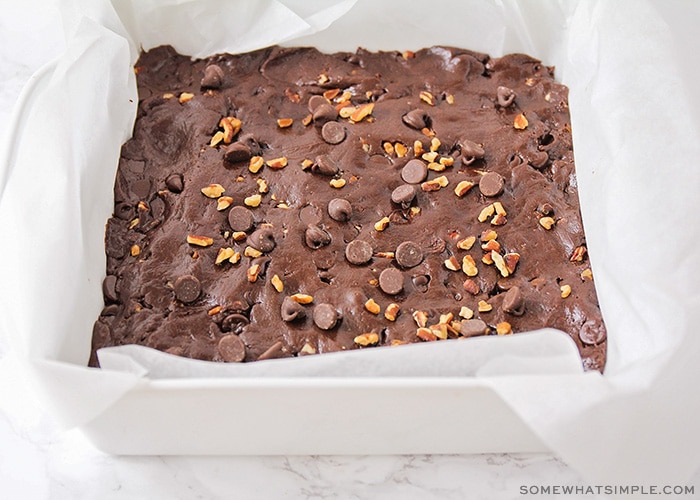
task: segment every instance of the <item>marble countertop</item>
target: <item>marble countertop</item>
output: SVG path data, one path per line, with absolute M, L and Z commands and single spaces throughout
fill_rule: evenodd
M 367 498 L 387 499 L 400 498 L 471 499 L 524 498 L 537 496 L 521 494 L 521 488 L 533 485 L 584 485 L 580 476 L 560 460 L 550 455 L 522 455 L 500 454 L 478 455 L 364 456 L 187 457 L 114 457 L 97 451 L 79 431 L 59 432 L 56 423 L 38 404 L 5 339 L 0 338 L 0 498 L 14 499 L 69 498 L 166 498 L 171 499 L 220 498 L 289 498 L 322 499 Z M 7 135 L 13 106 L 22 88 L 33 72 L 62 51 L 63 42 L 56 0 L 33 1 L 31 13 L 19 2 L 0 0 L 3 14 L 0 18 L 0 138 Z M 603 498 L 585 494 L 585 498 Z

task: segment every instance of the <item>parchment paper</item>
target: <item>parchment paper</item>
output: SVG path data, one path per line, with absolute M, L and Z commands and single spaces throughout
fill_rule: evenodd
M 475 376 L 495 389 L 550 447 L 590 480 L 604 485 L 633 481 L 684 481 L 700 464 L 698 455 L 700 398 L 695 387 L 700 371 L 698 235 L 694 215 L 699 213 L 700 103 L 695 90 L 699 70 L 687 67 L 699 42 L 691 22 L 700 12 L 694 4 L 641 1 L 504 1 L 378 2 L 274 0 L 255 2 L 127 0 L 77 1 L 64 4 L 67 53 L 38 74 L 16 111 L 12 146 L 0 172 L 0 218 L 4 247 L 0 263 L 2 316 L 0 326 L 24 359 L 51 412 L 68 425 L 80 425 L 98 414 L 145 377 L 362 375 Z M 112 210 L 112 187 L 120 146 L 130 135 L 137 99 L 132 67 L 140 49 L 168 43 L 193 56 L 249 50 L 280 42 L 314 45 L 324 50 L 413 49 L 444 43 L 498 55 L 523 51 L 556 66 L 556 77 L 570 88 L 570 104 L 580 196 L 590 258 L 608 331 L 608 364 L 604 375 L 582 373 L 574 344 L 563 334 L 548 330 L 501 339 L 481 339 L 401 348 L 229 366 L 179 359 L 132 345 L 102 351 L 103 370 L 86 369 L 92 325 L 102 306 L 100 285 L 104 272 L 104 225 Z

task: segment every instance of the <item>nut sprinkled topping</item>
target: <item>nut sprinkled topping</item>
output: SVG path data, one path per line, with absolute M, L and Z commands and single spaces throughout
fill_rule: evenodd
M 222 185 L 218 184 L 211 184 L 201 189 L 201 192 L 206 196 L 210 198 L 217 198 L 221 196 L 225 191 Z
M 422 155 L 424 152 L 423 143 L 419 140 L 415 140 L 414 143 L 413 147 L 414 151 L 414 155 L 417 157 Z
M 513 252 L 511 253 L 506 253 L 503 257 L 505 265 L 511 275 L 514 273 L 520 258 L 520 254 Z
M 339 189 L 345 186 L 346 184 L 346 180 L 342 178 L 338 179 L 333 179 L 329 181 L 330 186 L 334 188 Z
M 233 202 L 233 198 L 227 196 L 223 196 L 217 199 L 217 210 L 220 211 L 224 210 L 230 206 Z
M 308 304 L 313 302 L 313 296 L 307 294 L 297 293 L 292 295 L 289 298 L 295 302 L 299 303 L 300 304 Z
M 379 341 L 379 337 L 377 333 L 371 332 L 373 333 L 366 333 L 359 335 L 354 338 L 355 343 L 361 346 L 365 346 L 377 344 Z
M 430 105 L 433 106 L 435 105 L 435 99 L 433 95 L 430 92 L 426 91 L 421 91 L 419 95 L 420 99 Z
M 264 179 L 260 178 L 256 180 L 256 182 L 258 186 L 258 192 L 262 194 L 267 193 L 269 189 L 268 186 L 267 181 Z M 273 194 L 273 198 L 274 200 L 274 196 Z
M 246 257 L 255 258 L 259 257 L 264 253 L 250 246 L 246 246 L 245 251 L 244 249 L 244 254 Z
M 250 158 L 249 167 L 249 171 L 252 173 L 258 173 L 260 170 L 264 165 L 264 161 L 263 157 L 259 156 L 254 156 Z
M 417 329 L 416 334 L 419 338 L 425 341 L 436 341 L 438 337 L 435 335 L 431 329 L 423 327 L 421 327 Z
M 449 258 L 444 261 L 444 266 L 448 269 L 452 271 L 458 271 L 459 269 L 459 263 L 455 256 L 450 256 Z
M 508 335 L 513 333 L 511 324 L 505 321 L 501 322 L 496 325 L 496 330 L 498 335 Z
M 481 312 L 488 312 L 492 310 L 493 309 L 492 305 L 485 301 L 481 299 L 478 303 L 478 311 Z
M 274 169 L 280 169 L 286 167 L 288 163 L 288 161 L 286 157 L 279 157 L 281 158 L 277 158 L 270 160 L 269 159 L 266 163 L 267 166 Z
M 529 124 L 527 119 L 524 114 L 520 113 L 515 117 L 513 125 L 514 127 L 515 128 L 519 130 L 523 130 L 527 128 L 528 124 Z
M 260 265 L 258 264 L 253 264 L 248 268 L 246 273 L 248 281 L 252 283 L 256 282 L 258 278 L 260 271 Z
M 465 255 L 462 260 L 462 270 L 468 277 L 473 277 L 478 275 L 478 269 L 474 260 L 472 256 L 468 255 Z
M 561 294 L 561 298 L 565 298 L 569 297 L 572 291 L 571 285 L 565 284 L 561 286 L 560 285 Z
M 504 225 L 507 221 L 506 217 L 502 214 L 497 213 L 491 220 L 490 223 L 491 225 L 500 226 Z
M 492 203 L 482 209 L 478 216 L 478 221 L 480 222 L 484 222 L 495 213 L 495 208 Z
M 464 180 L 458 183 L 454 190 L 455 194 L 460 198 L 467 194 L 476 184 L 470 181 Z
M 214 307 L 207 311 L 207 313 L 209 316 L 213 316 L 218 314 L 221 312 L 222 308 L 221 306 L 214 306 Z
M 407 155 L 408 149 L 405 145 L 399 142 L 398 142 L 394 144 L 394 150 L 397 156 L 397 157 L 401 158 Z
M 390 321 L 395 321 L 397 317 L 400 310 L 400 306 L 399 305 L 395 303 L 390 303 L 386 308 L 384 315 L 385 318 Z
M 503 206 L 501 202 L 498 201 L 493 203 L 494 209 L 497 215 L 507 216 L 507 213 Z
M 232 117 L 223 117 L 219 123 L 219 127 L 223 128 L 223 142 L 226 144 L 230 144 L 235 136 L 240 130 L 242 123 L 238 118 Z
M 510 273 L 506 265 L 503 257 L 498 252 L 491 250 L 491 257 L 496 267 L 499 271 L 502 277 L 509 277 Z
M 463 286 L 464 290 L 468 292 L 473 295 L 478 295 L 480 292 L 480 288 L 478 284 L 473 280 L 469 278 L 464 281 Z
M 585 246 L 579 246 L 574 249 L 574 251 L 570 259 L 571 262 L 582 262 L 587 252 L 587 250 Z
M 178 101 L 182 104 L 183 104 L 193 99 L 196 96 L 192 93 L 186 92 L 182 92 L 179 97 Z
M 241 241 L 246 240 L 247 236 L 246 232 L 242 231 L 234 231 L 231 236 L 234 241 Z
M 373 314 L 377 315 L 379 314 L 381 309 L 379 305 L 371 298 L 365 302 L 364 306 L 366 310 Z
M 349 117 L 352 122 L 356 123 L 361 121 L 372 113 L 374 107 L 374 103 L 368 103 L 360 106 L 355 110 L 351 113 Z M 342 109 L 347 109 L 346 107 Z
M 441 142 L 437 137 L 433 137 L 431 140 L 430 151 L 433 152 L 437 152 L 440 146 L 441 146 Z
M 306 355 L 316 354 L 316 350 L 312 345 L 307 342 L 304 345 L 300 351 L 300 353 L 302 353 Z
M 244 203 L 246 206 L 253 207 L 257 207 L 261 204 L 262 198 L 260 194 L 255 194 L 244 199 Z
M 215 264 L 218 265 L 228 260 L 233 256 L 235 252 L 232 248 L 228 247 L 226 248 L 220 248 L 218 252 L 216 257 Z
M 186 239 L 187 243 L 198 246 L 205 247 L 212 245 L 214 241 L 213 238 L 197 235 L 188 235 Z
M 285 128 L 290 127 L 293 123 L 293 119 L 291 118 L 281 118 L 276 120 L 279 127 L 280 128 Z
M 426 192 L 436 191 L 448 185 L 449 181 L 446 176 L 441 176 L 432 180 L 421 183 L 421 189 Z
M 283 292 L 284 288 L 284 284 L 280 278 L 276 273 L 271 279 L 270 282 L 277 292 Z
M 412 313 L 412 316 L 418 327 L 421 328 L 425 327 L 427 323 L 427 315 L 424 311 L 417 310 Z
M 388 227 L 390 222 L 390 218 L 388 217 L 384 217 L 374 224 L 374 229 L 379 232 L 383 231 Z
M 548 217 L 541 217 L 539 220 L 539 224 L 544 228 L 549 231 L 555 224 L 555 220 L 551 217 L 547 216 Z
M 458 241 L 457 244 L 457 248 L 464 250 L 470 250 L 476 241 L 476 237 L 474 236 L 470 236 L 468 237 Z
M 449 104 L 454 104 L 454 96 L 451 94 L 447 94 L 445 98 L 446 102 Z
M 133 257 L 135 257 L 139 255 L 141 250 L 139 245 L 134 244 L 134 245 L 131 246 L 130 251 L 130 255 Z
M 465 319 L 472 319 L 474 315 L 474 311 L 466 306 L 462 306 L 460 309 L 459 316 Z
M 581 279 L 585 280 L 586 279 L 593 280 L 593 276 L 592 272 L 590 268 L 587 268 L 583 270 L 580 275 L 581 277 Z

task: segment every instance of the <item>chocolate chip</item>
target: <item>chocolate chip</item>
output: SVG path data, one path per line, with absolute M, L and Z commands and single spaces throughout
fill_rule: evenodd
M 190 303 L 195 301 L 200 296 L 201 290 L 201 285 L 199 280 L 195 276 L 189 275 L 185 275 L 179 277 L 174 284 L 175 295 L 177 299 L 184 303 Z
M 606 331 L 602 324 L 598 324 L 592 321 L 587 321 L 582 326 L 579 332 L 579 338 L 584 344 L 591 345 L 598 345 L 606 340 Z
M 329 216 L 333 219 L 340 222 L 344 222 L 349 220 L 352 215 L 353 211 L 352 206 L 348 200 L 339 198 L 335 198 L 330 201 L 327 208 Z
M 500 195 L 503 191 L 505 180 L 501 175 L 495 172 L 488 172 L 482 176 L 479 182 L 479 189 L 484 196 L 493 197 Z
M 240 135 L 237 142 L 246 146 L 250 149 L 251 155 L 255 156 L 260 155 L 262 150 L 260 144 L 253 134 L 249 133 Z
M 471 337 L 483 335 L 487 333 L 488 329 L 487 324 L 483 321 L 479 319 L 470 319 L 461 321 L 460 334 L 464 337 Z
M 367 263 L 372 257 L 373 251 L 371 246 L 368 242 L 361 240 L 354 240 L 347 244 L 345 251 L 346 258 L 351 264 L 360 265 Z
M 522 157 L 518 154 L 514 154 L 509 158 L 508 163 L 508 167 L 512 169 L 524 163 Z
M 234 313 L 226 316 L 223 320 L 221 324 L 221 330 L 228 332 L 232 332 L 238 334 L 243 330 L 243 328 L 249 324 L 249 319 L 242 314 L 238 313 Z
M 247 161 L 253 156 L 250 148 L 247 144 L 240 142 L 236 142 L 229 145 L 226 149 L 224 154 L 224 158 L 225 162 L 230 163 L 238 163 Z
M 458 143 L 462 157 L 462 161 L 464 165 L 469 165 L 473 163 L 478 159 L 482 159 L 484 157 L 485 153 L 484 149 L 476 143 L 467 139 L 462 139 Z
M 124 202 L 120 202 L 115 204 L 114 216 L 120 219 L 125 220 L 132 220 L 134 213 L 134 206 Z
M 104 279 L 102 283 L 102 289 L 104 297 L 107 301 L 112 302 L 118 302 L 118 296 L 116 288 L 117 282 L 117 277 L 113 275 L 107 275 Z
M 140 199 L 145 199 L 149 197 L 151 187 L 151 183 L 149 179 L 140 179 L 130 184 L 130 188 L 134 195 Z
M 244 343 L 237 335 L 230 334 L 222 337 L 219 341 L 217 348 L 222 359 L 226 362 L 241 362 L 245 359 L 246 351 L 246 347 Z
M 382 291 L 390 295 L 395 295 L 399 293 L 403 290 L 404 279 L 403 274 L 400 270 L 392 267 L 384 270 L 380 273 L 379 280 L 379 285 Z
M 305 231 L 305 242 L 308 247 L 312 249 L 317 249 L 330 244 L 331 240 L 331 236 L 324 230 L 320 227 L 316 225 L 309 225 Z
M 502 309 L 506 312 L 516 316 L 521 316 L 524 312 L 524 300 L 520 288 L 517 286 L 512 286 L 504 295 L 502 305 Z
M 406 183 L 413 184 L 418 184 L 424 181 L 427 176 L 428 170 L 424 162 L 417 159 L 412 159 L 406 163 L 401 172 L 401 177 Z
M 412 185 L 408 184 L 403 184 L 394 189 L 391 194 L 391 199 L 394 203 L 399 204 L 404 208 L 408 208 L 415 197 L 416 191 Z
M 327 121 L 323 126 L 321 132 L 322 137 L 324 141 L 330 144 L 335 145 L 341 143 L 345 139 L 346 135 L 346 131 L 345 127 L 341 124 L 335 121 Z
M 329 104 L 327 99 L 324 97 L 320 95 L 314 95 L 312 96 L 311 96 L 308 102 L 308 108 L 309 112 L 313 113 L 316 109 L 319 106 L 325 104 Z
M 316 206 L 311 204 L 307 204 L 300 209 L 299 216 L 300 221 L 305 225 L 315 224 L 319 223 L 322 219 L 322 214 L 320 208 Z
M 419 245 L 412 241 L 405 241 L 397 246 L 395 253 L 395 258 L 398 264 L 403 268 L 411 268 L 420 264 L 423 259 L 423 254 Z
M 282 320 L 286 322 L 290 322 L 299 319 L 305 318 L 306 314 L 305 308 L 300 304 L 296 302 L 289 297 L 284 297 L 281 308 L 281 316 Z
M 533 167 L 539 170 L 545 167 L 549 161 L 549 157 L 546 151 L 537 151 L 528 155 L 529 164 Z
M 248 236 L 247 241 L 248 245 L 264 253 L 272 252 L 276 245 L 272 228 L 265 226 L 258 229 Z
M 200 83 L 201 87 L 207 89 L 218 89 L 222 86 L 224 79 L 224 72 L 219 66 L 215 65 L 208 65 L 204 70 L 203 77 Z
M 333 305 L 326 303 L 321 303 L 314 308 L 313 315 L 313 320 L 317 327 L 323 330 L 330 330 L 337 324 L 338 318 L 338 313 Z
M 338 116 L 338 112 L 333 106 L 328 103 L 324 103 L 326 104 L 321 104 L 316 107 L 313 112 L 312 115 L 313 122 L 318 125 L 323 124 L 327 122 L 336 120 Z
M 184 185 L 183 178 L 182 174 L 176 173 L 172 174 L 166 178 L 165 183 L 168 190 L 174 193 L 180 193 L 184 189 Z
M 339 168 L 335 160 L 331 159 L 328 155 L 321 155 L 316 158 L 314 163 L 311 168 L 312 172 L 317 173 L 328 176 L 333 176 L 339 172 Z
M 502 107 L 508 107 L 513 103 L 516 96 L 515 92 L 511 89 L 507 87 L 503 86 L 499 86 L 497 89 L 497 98 L 498 104 Z
M 412 277 L 412 284 L 419 292 L 423 293 L 427 292 L 429 284 L 431 279 L 429 275 L 416 275 Z
M 150 206 L 150 213 L 155 219 L 159 219 L 163 217 L 165 213 L 166 207 L 165 201 L 162 199 L 157 197 L 151 201 Z
M 403 123 L 412 128 L 418 130 L 422 130 L 422 129 L 430 126 L 430 117 L 423 110 L 419 109 L 415 109 L 403 115 L 402 119 Z
M 252 212 L 244 206 L 236 206 L 231 208 L 228 214 L 228 218 L 229 224 L 233 231 L 248 231 L 253 227 L 254 219 Z

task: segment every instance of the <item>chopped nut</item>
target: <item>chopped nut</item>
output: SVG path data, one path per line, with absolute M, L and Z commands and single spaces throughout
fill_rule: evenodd
M 433 106 L 435 105 L 435 99 L 433 95 L 430 92 L 426 91 L 421 91 L 419 95 L 420 99 L 430 105 Z
M 413 145 L 414 151 L 414 155 L 417 157 L 423 154 L 424 151 L 422 142 L 419 140 L 415 140 Z
M 489 240 L 487 241 L 481 245 L 482 250 L 490 252 L 491 251 L 493 251 L 500 252 L 501 248 L 501 246 L 499 242 L 495 240 Z
M 234 241 L 242 241 L 246 239 L 247 238 L 247 234 L 245 232 L 241 231 L 234 231 L 231 236 Z
M 493 204 L 496 214 L 499 215 L 506 216 L 507 214 L 501 202 L 494 202 Z
M 451 94 L 447 94 L 445 98 L 446 102 L 449 104 L 454 104 L 454 96 Z
M 258 264 L 253 264 L 247 269 L 246 273 L 248 281 L 252 283 L 256 282 L 258 278 L 260 270 L 260 265 Z
M 233 198 L 227 196 L 223 196 L 217 199 L 217 210 L 220 211 L 224 210 L 230 206 L 233 202 Z
M 412 51 L 407 50 L 402 53 L 402 57 L 406 60 L 411 59 L 415 57 L 415 53 Z
M 193 99 L 196 96 L 192 93 L 186 92 L 182 92 L 179 97 L 178 101 L 182 104 L 183 104 Z
M 468 237 L 458 241 L 457 244 L 457 248 L 464 250 L 470 250 L 476 241 L 476 237 L 474 236 L 470 236 Z
M 258 192 L 262 194 L 267 193 L 269 189 L 268 185 L 266 180 L 261 178 L 256 180 L 256 182 L 258 186 Z
M 351 116 L 357 109 L 356 107 L 348 105 L 343 107 L 338 110 L 339 116 L 342 118 L 350 118 Z
M 318 80 L 317 81 L 319 85 L 322 85 L 328 82 L 330 79 L 328 76 L 328 75 L 322 73 L 318 76 Z
M 350 118 L 351 121 L 356 123 L 361 121 L 372 113 L 374 107 L 374 103 L 368 103 L 360 106 L 353 112 L 351 113 Z
M 148 211 L 149 209 L 148 205 L 143 201 L 139 201 L 137 205 L 137 208 L 142 211 Z
M 308 343 L 307 344 L 306 342 L 300 351 L 300 353 L 308 354 L 306 355 L 316 354 L 316 349 Z
M 478 221 L 480 222 L 484 222 L 495 213 L 495 207 L 491 204 L 483 208 L 478 216 Z
M 368 284 L 372 286 L 376 287 L 380 284 L 379 283 L 378 279 L 374 278 L 372 278 L 368 280 Z
M 344 91 L 340 96 L 335 99 L 336 102 L 341 103 L 349 101 L 352 97 L 352 93 L 349 91 Z
M 589 280 L 593 280 L 593 276 L 592 272 L 590 268 L 587 268 L 583 270 L 580 275 L 582 280 L 589 279 Z
M 483 255 L 481 260 L 484 264 L 489 265 L 490 265 L 494 264 L 493 257 L 492 259 L 491 253 L 487 253 Z
M 229 259 L 233 256 L 235 252 L 232 248 L 228 247 L 226 248 L 220 248 L 218 252 L 216 257 L 215 264 L 218 265 Z
M 466 306 L 462 306 L 460 309 L 459 316 L 465 319 L 472 319 L 474 315 L 474 311 Z
M 325 99 L 331 100 L 336 97 L 339 93 L 341 89 L 336 88 L 334 89 L 329 89 L 323 92 L 323 97 L 327 98 Z
M 417 310 L 412 313 L 412 316 L 418 327 L 421 328 L 425 327 L 427 323 L 427 315 L 424 311 Z
M 422 190 L 428 192 L 432 191 L 436 191 L 440 189 L 449 185 L 449 181 L 446 176 L 441 176 L 432 180 L 424 182 L 421 185 Z
M 305 126 L 306 126 L 310 125 L 313 119 L 313 116 L 310 112 L 309 114 L 305 116 L 302 120 L 302 124 Z
M 384 217 L 373 225 L 375 230 L 380 232 L 385 230 L 388 226 L 390 222 L 390 218 L 388 217 Z
M 435 137 L 431 139 L 430 151 L 433 152 L 437 152 L 439 148 L 441 145 L 441 141 L 436 137 Z
M 130 255 L 133 257 L 135 257 L 139 255 L 141 250 L 139 246 L 135 244 L 131 246 L 130 251 Z
M 244 203 L 246 206 L 253 207 L 257 207 L 261 204 L 262 198 L 260 194 L 255 194 L 244 199 Z
M 503 257 L 504 262 L 507 269 L 510 274 L 514 273 L 520 258 L 520 254 L 514 252 L 512 253 L 506 253 Z
M 561 286 L 560 285 L 561 294 L 561 298 L 565 298 L 569 297 L 572 291 L 571 285 L 565 284 Z
M 473 258 L 473 257 L 469 255 L 465 255 L 462 260 L 462 270 L 468 277 L 473 277 L 478 275 L 478 268 L 476 267 L 476 263 Z
M 506 217 L 502 214 L 497 213 L 491 220 L 490 223 L 492 225 L 499 226 L 504 225 L 507 221 Z
M 435 341 L 437 340 L 437 336 L 429 329 L 424 327 L 421 327 L 417 329 L 416 334 L 418 337 L 425 341 Z
M 529 86 L 533 86 L 535 83 L 535 79 L 531 77 L 530 77 L 525 80 L 525 85 Z
M 213 238 L 203 236 L 195 235 L 188 235 L 186 239 L 188 243 L 194 245 L 203 247 L 207 247 L 213 244 L 214 241 Z
M 457 259 L 453 256 L 450 256 L 449 258 L 444 261 L 444 266 L 448 269 L 452 271 L 458 271 L 459 269 L 459 263 Z
M 379 305 L 371 298 L 366 301 L 364 305 L 365 309 L 371 313 L 376 315 L 379 314 L 381 309 Z
M 492 240 L 496 240 L 498 236 L 497 232 L 491 229 L 483 230 L 480 236 L 480 240 L 483 242 L 487 242 Z
M 334 188 L 339 189 L 345 186 L 346 184 L 346 180 L 342 178 L 338 179 L 333 179 L 329 182 L 330 186 Z
M 446 168 L 445 166 L 439 163 L 435 162 L 430 162 L 427 167 L 429 170 L 434 171 L 440 172 L 445 170 Z
M 390 303 L 386 308 L 384 315 L 385 318 L 390 321 L 395 321 L 397 317 L 400 310 L 400 306 L 399 305 L 395 303 Z
M 171 99 L 175 97 L 173 93 L 166 93 L 162 95 L 163 99 Z M 135 71 L 136 74 L 138 74 L 138 71 Z
M 432 130 L 426 127 L 422 129 L 421 128 L 421 133 L 428 137 L 432 137 L 435 136 L 435 132 Z
M 288 161 L 286 157 L 279 157 L 281 158 L 277 158 L 270 160 L 269 159 L 266 163 L 267 166 L 274 169 L 279 169 L 283 168 L 287 166 Z
M 406 342 L 402 340 L 398 339 L 392 339 L 390 345 L 393 346 L 404 345 Z
M 277 292 L 283 292 L 284 288 L 284 284 L 280 278 L 276 273 L 271 279 L 271 283 Z
M 396 154 L 399 158 L 403 157 L 407 154 L 408 150 L 408 148 L 403 144 L 397 141 L 394 145 L 394 149 Z
M 395 153 L 395 149 L 393 144 L 387 141 L 382 144 L 384 150 L 387 154 L 392 155 Z
M 284 202 L 281 202 L 276 205 L 276 208 L 285 209 L 290 209 L 289 205 L 288 204 Z
M 244 254 L 246 257 L 255 258 L 262 256 L 262 252 L 250 246 L 246 246 L 245 251 L 244 249 Z
M 409 209 L 409 213 L 411 217 L 414 217 L 420 214 L 421 212 L 421 208 L 419 207 L 412 207 Z
M 485 301 L 481 299 L 478 303 L 478 311 L 481 312 L 488 312 L 492 310 L 493 309 L 492 305 Z
M 452 321 L 448 328 L 456 335 L 462 334 L 461 333 L 461 321 L 455 321 Z
M 478 295 L 480 292 L 480 288 L 478 284 L 473 280 L 469 278 L 464 281 L 463 286 L 464 290 L 468 292 L 473 295 Z
M 209 145 L 211 147 L 215 147 L 224 140 L 224 132 L 220 131 L 217 131 L 212 137 L 212 138 Z
M 503 257 L 499 253 L 495 251 L 491 251 L 491 257 L 496 267 L 499 271 L 502 277 L 509 277 L 510 273 L 506 265 Z
M 585 246 L 579 246 L 574 249 L 574 251 L 570 259 L 571 262 L 582 262 L 587 252 L 587 250 Z
M 376 252 L 374 255 L 374 257 L 383 258 L 393 259 L 395 256 L 395 252 Z
M 277 123 L 279 128 L 286 128 L 290 127 L 293 123 L 293 119 L 291 118 L 280 118 L 282 119 L 277 119 Z
M 437 160 L 438 154 L 438 153 L 434 151 L 431 150 L 431 152 L 422 153 L 421 158 L 424 160 L 428 162 L 434 162 L 436 158 Z
M 441 314 L 439 320 L 438 324 L 449 324 L 454 318 L 454 314 L 450 312 L 450 313 L 445 314 Z
M 201 189 L 201 192 L 206 196 L 210 198 L 217 198 L 221 196 L 225 191 L 222 185 L 218 184 L 211 184 Z
M 358 335 L 354 338 L 354 342 L 359 345 L 364 346 L 373 345 L 379 343 L 379 337 L 377 333 L 371 332 L 373 333 L 366 333 Z
M 216 306 L 207 311 L 207 313 L 209 316 L 213 316 L 220 313 L 222 309 L 222 307 L 220 306 Z
M 250 158 L 249 167 L 249 171 L 254 174 L 259 172 L 260 170 L 264 165 L 264 161 L 263 157 L 259 156 L 254 156 Z
M 508 335 L 513 333 L 512 330 L 511 324 L 505 321 L 501 322 L 496 325 L 496 330 L 498 335 Z
M 241 257 L 241 254 L 238 252 L 234 252 L 234 254 L 229 258 L 229 262 L 232 264 L 236 264 L 240 261 Z
M 439 159 L 439 163 L 447 167 L 452 166 L 454 163 L 454 158 L 450 156 L 446 156 L 448 157 L 442 157 Z
M 555 220 L 551 217 L 547 216 L 548 217 L 541 217 L 539 220 L 539 224 L 544 228 L 549 231 L 555 224 Z
M 229 144 L 232 142 L 233 138 L 240 130 L 242 123 L 238 118 L 232 117 L 225 117 L 220 120 L 219 125 L 223 130 L 224 135 L 223 140 L 224 143 Z
M 528 125 L 528 121 L 525 116 L 523 113 L 519 114 L 515 117 L 513 127 L 519 130 L 524 130 Z
M 300 95 L 292 90 L 291 88 L 286 88 L 285 91 L 285 96 L 292 102 L 296 104 L 300 103 Z
M 307 294 L 297 293 L 290 296 L 290 299 L 300 304 L 301 304 L 305 305 L 313 302 L 313 296 Z
M 455 194 L 460 198 L 467 194 L 475 185 L 475 183 L 465 180 L 461 180 L 457 185 L 454 190 Z
M 311 167 L 314 163 L 313 161 L 308 159 L 305 159 L 301 162 L 302 170 L 305 170 Z
M 447 332 L 447 328 L 445 324 L 438 324 L 436 325 L 430 325 L 429 328 L 432 333 L 438 338 L 442 340 L 446 340 L 448 336 Z

